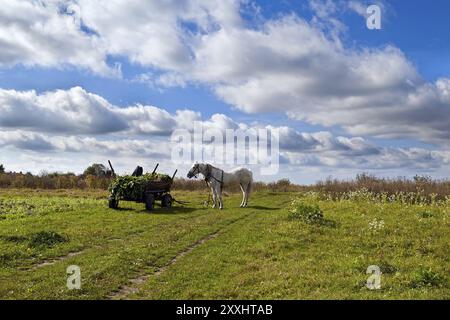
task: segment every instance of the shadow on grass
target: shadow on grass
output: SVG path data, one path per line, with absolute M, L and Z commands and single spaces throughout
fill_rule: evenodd
M 268 211 L 279 210 L 280 208 L 269 207 L 256 205 L 251 205 L 246 207 L 250 209 L 263 210 Z
M 312 226 L 322 227 L 333 228 L 333 229 L 341 227 L 340 226 L 340 224 L 333 220 L 325 219 L 312 220 L 307 220 L 296 218 L 288 218 L 288 221 L 302 221 L 302 222 Z
M 320 224 L 322 226 L 328 227 L 331 228 L 338 228 L 339 226 L 337 222 L 332 220 L 327 219 L 323 219 Z
M 139 213 L 154 214 L 185 214 L 190 213 L 195 211 L 204 210 L 208 208 L 187 207 L 179 207 L 177 206 L 169 208 L 164 208 L 156 206 L 153 210 L 149 211 L 145 209 L 139 210 L 138 211 Z
M 131 211 L 135 209 L 128 207 L 119 207 L 117 208 L 112 210 L 117 211 Z
M 35 233 L 31 234 L 29 237 L 12 235 L 7 236 L 7 235 L 0 235 L 0 241 L 10 242 L 13 243 L 18 244 L 22 243 L 27 242 L 30 247 L 36 247 L 34 248 L 43 247 L 48 247 L 50 248 L 60 243 L 69 241 L 67 237 L 59 234 L 53 231 L 42 231 Z
M 11 236 L 1 235 L 0 238 L 1 241 L 16 243 L 16 244 L 21 243 L 29 240 L 27 239 L 29 238 L 22 236 Z

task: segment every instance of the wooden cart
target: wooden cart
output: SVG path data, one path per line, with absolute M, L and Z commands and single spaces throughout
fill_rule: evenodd
M 173 198 L 170 193 L 170 190 L 175 176 L 177 172 L 176 169 L 170 180 L 164 181 L 150 181 L 145 184 L 144 191 L 139 196 L 135 198 L 123 197 L 118 199 L 110 195 L 108 202 L 109 208 L 118 209 L 119 201 L 132 201 L 145 204 L 146 209 L 150 211 L 153 210 L 156 201 L 160 201 L 163 208 L 170 208 L 173 202 Z M 159 164 L 158 163 L 152 173 L 155 173 L 157 168 Z M 114 175 L 114 171 L 110 162 L 109 162 L 111 169 Z

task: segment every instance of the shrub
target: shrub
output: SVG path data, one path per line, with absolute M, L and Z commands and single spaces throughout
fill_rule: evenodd
M 92 165 L 85 169 L 83 175 L 87 176 L 90 175 L 98 177 L 104 177 L 109 175 L 112 173 L 102 164 L 92 164 Z
M 291 191 L 296 188 L 295 187 L 294 185 L 293 187 L 289 179 L 281 179 L 276 182 L 268 183 L 266 187 L 272 192 L 286 192 Z M 293 188 L 290 187 L 292 186 Z
M 323 212 L 322 211 L 317 204 L 309 204 L 305 203 L 302 199 L 297 199 L 292 201 L 289 211 L 289 216 L 288 214 L 289 219 L 296 220 L 301 220 L 307 223 L 314 224 L 318 223 L 322 223 L 324 220 Z

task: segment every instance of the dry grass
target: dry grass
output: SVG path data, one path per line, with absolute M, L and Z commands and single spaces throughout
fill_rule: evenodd
M 414 194 L 424 199 L 428 202 L 435 200 L 441 201 L 445 200 L 450 194 L 450 180 L 434 180 L 428 177 L 417 176 L 412 179 L 402 178 L 391 179 L 381 178 L 366 174 L 357 175 L 356 179 L 348 181 L 344 181 L 333 179 L 327 179 L 326 181 L 320 182 L 310 188 L 311 190 L 320 192 L 334 199 L 339 198 L 346 193 L 364 190 L 372 194 L 386 197 L 397 196 L 400 194 Z
M 255 182 L 252 189 L 254 191 L 287 192 L 300 192 L 315 191 L 325 195 L 329 198 L 338 199 L 351 192 L 364 191 L 382 197 L 398 196 L 399 194 L 420 197 L 420 201 L 446 200 L 446 197 L 450 196 L 450 180 L 434 180 L 428 177 L 417 176 L 412 179 L 402 178 L 378 178 L 372 175 L 361 174 L 352 180 L 339 180 L 330 178 L 309 186 L 293 184 L 287 179 L 282 179 L 272 183 Z M 69 174 L 54 173 L 42 175 L 33 175 L 29 173 L 2 173 L 0 177 L 0 188 L 7 189 L 36 189 L 59 190 L 107 190 L 110 178 Z M 208 191 L 207 186 L 203 180 L 190 180 L 182 178 L 176 178 L 173 185 L 173 190 L 194 191 Z M 227 187 L 227 192 L 232 193 L 240 192 L 240 187 L 236 186 Z

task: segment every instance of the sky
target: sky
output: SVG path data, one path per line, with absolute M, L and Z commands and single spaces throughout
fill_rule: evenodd
M 241 0 L 130 1 L 120 0 L 0 0 L 0 161 L 8 171 L 39 172 L 52 171 L 81 173 L 90 163 L 106 163 L 109 158 L 119 173 L 130 173 L 138 164 L 149 170 L 159 162 L 161 171 L 172 172 L 176 167 L 183 177 L 192 163 L 175 163 L 170 155 L 174 144 L 171 135 L 178 129 L 192 131 L 194 121 L 214 130 L 264 128 L 279 132 L 279 171 L 270 175 L 261 175 L 257 167 L 253 168 L 256 180 L 270 181 L 285 178 L 297 183 L 307 184 L 331 177 L 349 179 L 362 172 L 384 177 L 426 175 L 440 179 L 449 178 L 450 155 L 450 3 L 445 0 L 423 1 L 302 0 L 261 1 Z M 381 29 L 368 29 L 366 8 L 376 4 L 381 10 Z M 234 164 L 224 164 L 226 170 Z

